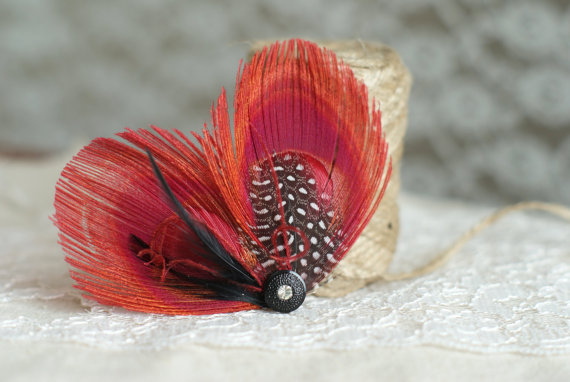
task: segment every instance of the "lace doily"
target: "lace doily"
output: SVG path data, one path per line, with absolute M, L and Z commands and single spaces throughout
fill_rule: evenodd
M 108 349 L 131 347 L 158 349 L 194 344 L 222 347 L 241 347 L 288 350 L 337 349 L 427 344 L 453 349 L 463 349 L 481 352 L 516 352 L 526 354 L 560 354 L 570 352 L 570 253 L 567 246 L 568 224 L 532 214 L 519 214 L 508 217 L 470 243 L 444 268 L 427 276 L 412 280 L 388 283 L 380 282 L 341 298 L 331 299 L 309 296 L 302 308 L 288 315 L 265 311 L 254 311 L 200 317 L 151 315 L 129 312 L 84 301 L 72 287 L 62 252 L 56 242 L 56 233 L 46 217 L 47 211 L 43 209 L 29 215 L 29 221 L 16 222 L 8 216 L 0 218 L 0 340 L 20 340 L 77 343 Z M 392 271 L 408 270 L 427 262 L 426 254 L 433 254 L 491 210 L 426 200 L 407 196 L 402 198 L 402 232 Z

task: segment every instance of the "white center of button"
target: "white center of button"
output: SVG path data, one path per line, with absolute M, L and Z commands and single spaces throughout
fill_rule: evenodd
M 277 293 L 278 298 L 283 301 L 289 300 L 293 295 L 293 290 L 291 286 L 287 285 L 283 285 L 278 288 Z

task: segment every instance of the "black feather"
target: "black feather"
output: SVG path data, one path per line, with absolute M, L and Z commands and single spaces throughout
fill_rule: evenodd
M 217 239 L 214 234 L 210 231 L 202 224 L 191 218 L 188 212 L 176 197 L 168 184 L 156 162 L 151 152 L 147 148 L 146 152 L 150 160 L 154 172 L 158 180 L 173 206 L 176 213 L 183 221 L 198 237 L 211 252 L 215 256 L 207 258 L 213 261 L 221 267 L 229 271 L 233 280 L 235 281 L 257 286 L 257 281 L 245 270 L 241 264 L 234 259 L 225 249 Z

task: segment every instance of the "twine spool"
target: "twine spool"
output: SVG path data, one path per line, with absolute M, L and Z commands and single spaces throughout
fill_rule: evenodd
M 322 296 L 342 296 L 382 277 L 391 262 L 396 246 L 399 229 L 399 212 L 397 199 L 400 188 L 400 163 L 403 151 L 403 143 L 407 122 L 407 104 L 411 81 L 411 76 L 396 52 L 388 46 L 376 43 L 351 40 L 347 41 L 320 42 L 319 45 L 331 50 L 346 64 L 351 67 L 356 77 L 367 85 L 370 99 L 374 98 L 381 111 L 382 127 L 387 139 L 393 166 L 392 177 L 381 204 L 369 224 L 353 247 L 334 271 L 314 294 Z M 271 45 L 274 41 L 259 41 L 252 44 L 249 52 L 250 56 L 265 46 Z

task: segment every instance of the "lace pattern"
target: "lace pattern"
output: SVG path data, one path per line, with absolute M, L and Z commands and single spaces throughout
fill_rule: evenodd
M 56 232 L 41 212 L 42 218 L 31 224 L 13 226 L 3 218 L 0 228 L 0 240 L 3 244 L 0 255 L 0 340 L 20 340 L 79 343 L 106 349 L 131 348 L 161 349 L 193 344 L 221 347 L 247 347 L 274 350 L 351 349 L 375 346 L 430 345 L 481 352 L 516 352 L 524 354 L 561 354 L 570 352 L 570 253 L 567 248 L 568 224 L 533 214 L 519 214 L 508 217 L 466 246 L 449 265 L 434 273 L 417 279 L 397 282 L 378 282 L 343 298 L 331 299 L 310 296 L 299 310 L 285 315 L 267 311 L 255 311 L 198 317 L 152 315 L 129 312 L 83 300 L 71 284 L 61 250 L 56 243 Z M 425 262 L 448 242 L 489 212 L 489 209 L 404 196 L 402 200 L 402 234 L 391 272 L 409 270 Z

